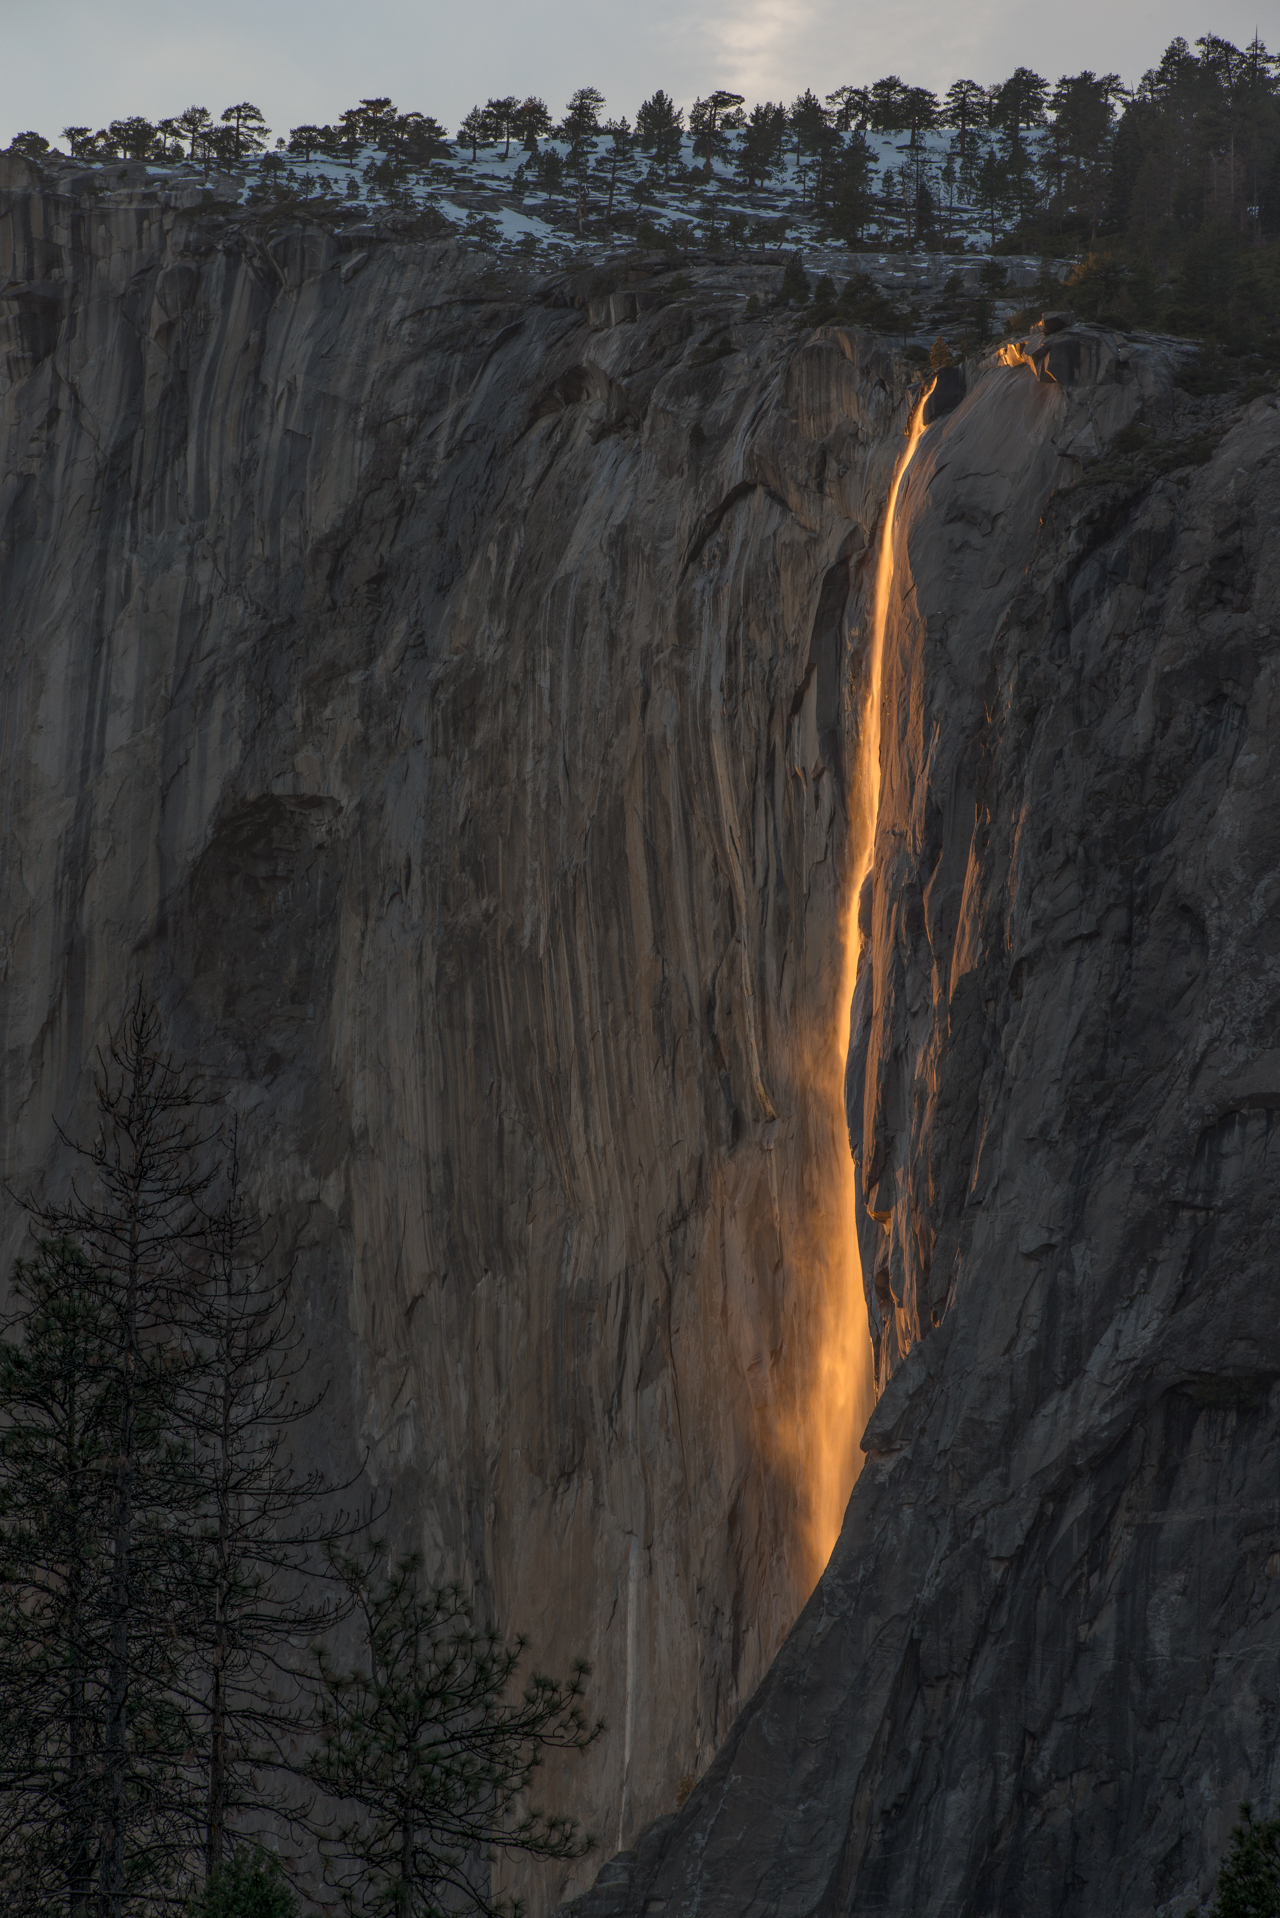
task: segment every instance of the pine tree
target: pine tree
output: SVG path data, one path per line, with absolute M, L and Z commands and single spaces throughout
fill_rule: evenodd
M 0 1887 L 11 1911 L 62 1911 L 77 1918 L 91 1909 L 100 1864 L 107 1655 L 103 1641 L 118 1406 L 117 1352 L 100 1282 L 73 1242 L 47 1241 L 13 1270 L 10 1290 L 19 1308 L 4 1321 L 0 1358 L 0 1860 Z
M 22 1861 L 21 1886 L 37 1908 L 120 1913 L 132 1892 L 173 1880 L 194 1835 L 179 1780 L 192 1726 L 179 1701 L 175 1630 L 185 1578 L 180 1524 L 196 1503 L 188 1462 L 171 1438 L 171 1407 L 188 1371 L 184 1351 L 153 1322 L 139 1338 L 141 1313 L 130 1311 L 127 1292 L 67 1238 L 43 1242 L 35 1258 L 17 1264 L 11 1287 L 21 1309 L 8 1320 L 0 1353 L 0 1714 L 8 1732 L 0 1759 L 0 1794 L 8 1827 L 5 1860 Z
M 250 102 L 242 102 L 224 109 L 221 119 L 231 135 L 231 160 L 236 165 L 250 155 L 264 149 L 270 131 L 260 110 Z
M 1047 170 L 1055 185 L 1049 209 L 1057 214 L 1060 230 L 1069 213 L 1083 214 L 1091 221 L 1091 238 L 1096 238 L 1097 225 L 1104 206 L 1109 178 L 1114 131 L 1113 99 L 1121 93 L 1121 81 L 1116 73 L 1100 76 L 1087 71 L 1059 79 L 1049 100 L 1052 122 L 1048 145 Z
M 767 181 L 773 171 L 779 142 L 779 131 L 786 126 L 786 109 L 779 103 L 762 103 L 753 107 L 738 145 L 737 158 L 738 170 L 750 188 L 755 189 Z
M 484 109 L 495 132 L 495 137 L 504 139 L 504 160 L 509 156 L 511 140 L 516 130 L 517 117 L 520 111 L 520 101 L 514 95 L 489 99 Z
M 600 110 L 604 103 L 604 95 L 595 87 L 583 87 L 575 90 L 568 103 L 563 122 L 558 130 L 560 138 L 566 141 L 569 147 L 567 163 L 571 171 L 581 171 L 588 153 L 594 146 Z
M 361 1658 L 354 1667 L 340 1668 L 323 1649 L 318 1655 L 317 1744 L 307 1770 L 314 1784 L 344 1808 L 317 1821 L 327 1880 L 348 1910 L 372 1918 L 431 1918 L 458 1906 L 492 1918 L 507 1909 L 490 1895 L 485 1852 L 494 1846 L 545 1859 L 574 1859 L 592 1845 L 570 1819 L 516 1809 L 546 1751 L 586 1749 L 603 1727 L 588 1725 L 581 1708 L 585 1666 L 563 1684 L 534 1673 L 518 1700 L 508 1695 L 524 1646 L 475 1629 L 468 1604 L 455 1586 L 421 1591 L 421 1566 L 412 1556 L 379 1573 L 380 1547 L 365 1556 L 337 1555 L 334 1565 L 351 1596 L 361 1631 Z
M 605 218 L 607 225 L 612 223 L 614 201 L 618 173 L 632 158 L 634 147 L 634 136 L 629 123 L 624 115 L 620 120 L 608 119 L 601 130 L 610 140 L 611 144 L 604 163 L 608 178 L 608 191 Z
M 910 124 L 910 110 L 906 102 L 907 88 L 898 76 L 890 75 L 874 82 L 869 90 L 869 117 L 871 128 L 883 132 L 901 131 Z
M 1034 177 L 1026 136 L 1032 128 L 1044 122 L 1048 82 L 1026 67 L 1019 67 L 992 95 L 990 110 L 991 124 L 1003 134 L 1005 170 L 1020 221 L 1025 218 L 1034 192 Z
M 636 113 L 636 140 L 639 147 L 663 170 L 664 184 L 669 183 L 671 165 L 679 161 L 684 125 L 683 110 L 678 108 L 664 90 L 660 89 L 642 103 Z
M 382 148 L 397 180 L 403 180 L 411 167 L 423 167 L 436 158 L 451 155 L 452 147 L 444 128 L 434 117 L 416 111 L 403 114 L 392 112 L 375 129 L 370 143 Z M 318 129 L 321 135 L 320 150 L 327 150 L 329 129 Z
M 470 109 L 460 124 L 457 143 L 462 147 L 470 146 L 472 163 L 477 161 L 479 145 L 491 145 L 494 135 L 494 130 L 489 116 L 483 108 L 478 105 Z
M 697 99 L 690 113 L 690 129 L 693 135 L 693 151 L 703 158 L 705 177 L 709 179 L 713 176 L 713 157 L 724 154 L 726 149 L 722 129 L 729 118 L 743 105 L 744 96 L 720 88 L 705 99 Z
M 202 160 L 207 164 L 209 155 L 208 140 L 211 124 L 211 117 L 207 108 L 192 105 L 177 117 L 177 123 L 188 142 L 189 157 L 193 162 Z
M 997 241 L 1000 221 L 1011 202 L 1011 183 L 1007 167 L 994 149 L 987 148 L 975 173 L 975 195 L 977 203 L 985 215 L 990 234 L 990 244 L 993 250 Z
M 791 256 L 784 271 L 778 296 L 783 305 L 806 305 L 810 296 L 810 283 L 803 266 L 801 257 L 798 253 Z
M 362 148 L 367 147 L 389 154 L 400 151 L 407 136 L 405 117 L 398 114 L 390 96 L 363 97 L 357 105 L 344 111 L 339 117 L 335 128 L 321 129 L 325 136 L 324 149 L 344 158 L 350 166 L 355 163 Z
M 845 85 L 834 90 L 826 96 L 826 105 L 831 115 L 832 123 L 838 132 L 847 133 L 853 130 L 865 131 L 871 121 L 871 98 L 867 89 Z
M 1250 1803 L 1240 1804 L 1242 1822 L 1233 1828 L 1228 1849 L 1219 1871 L 1215 1898 L 1208 1918 L 1280 1918 L 1280 1816 L 1255 1823 Z
M 822 104 L 812 90 L 807 90 L 793 102 L 789 116 L 790 129 L 795 148 L 797 165 L 801 164 L 806 156 L 816 156 L 821 149 L 823 136 L 827 129 L 827 117 Z
M 142 116 L 131 116 L 110 122 L 107 133 L 114 149 L 126 158 L 145 160 L 154 156 L 159 134 L 159 127 Z
M 184 1918 L 296 1918 L 297 1902 L 284 1877 L 278 1861 L 256 1847 L 238 1853 L 215 1876 L 186 1908 Z
M 988 98 L 986 90 L 976 81 L 961 79 L 953 83 L 944 97 L 941 112 L 942 124 L 956 128 L 959 152 L 962 164 L 966 159 L 974 128 L 987 124 Z
M 939 171 L 939 181 L 946 194 L 946 216 L 944 242 L 949 245 L 951 241 L 954 221 L 955 192 L 959 177 L 952 152 L 948 153 Z
M 910 133 L 910 145 L 914 150 L 920 146 L 922 133 L 938 124 L 941 110 L 936 96 L 927 88 L 909 87 L 904 90 L 902 105 L 906 126 Z
M 296 1433 L 320 1402 L 298 1390 L 307 1359 L 290 1306 L 291 1272 L 276 1270 L 268 1232 L 245 1198 L 236 1131 L 218 1148 L 200 1123 L 204 1100 L 199 1081 L 163 1051 L 155 1011 L 138 995 L 96 1076 L 97 1133 L 84 1148 L 68 1201 L 27 1206 L 44 1242 L 13 1274 L 15 1309 L 0 1338 L 0 1889 L 30 1897 L 30 1908 L 113 1918 L 175 1883 L 199 1850 L 212 1887 L 251 1814 L 289 1813 L 288 1797 L 271 1786 L 295 1765 L 286 1747 L 299 1730 L 296 1665 L 315 1638 L 343 1615 L 345 1596 L 328 1578 L 319 1597 L 311 1573 L 356 1527 L 332 1510 L 341 1488 L 291 1463 Z
M 832 238 L 849 248 L 860 244 L 872 204 L 871 184 L 872 151 L 864 135 L 855 131 L 843 147 L 833 170 L 830 195 L 823 218 Z
M 192 1529 L 181 1631 L 184 1653 L 184 1702 L 193 1728 L 191 1770 L 201 1819 L 207 1883 L 216 1879 L 239 1817 L 282 1808 L 283 1800 L 267 1781 L 287 1765 L 287 1743 L 298 1730 L 290 1649 L 301 1652 L 336 1621 L 342 1608 L 331 1596 L 315 1597 L 314 1558 L 352 1530 L 333 1513 L 340 1492 L 319 1469 L 301 1473 L 291 1462 L 292 1442 L 321 1401 L 298 1392 L 307 1357 L 290 1303 L 293 1272 L 273 1273 L 267 1230 L 244 1193 L 237 1134 L 233 1128 L 222 1157 L 220 1204 L 205 1211 L 199 1274 L 185 1313 L 196 1362 L 175 1412 L 199 1493 L 198 1521 Z
M 163 119 L 158 123 L 158 138 L 157 149 L 158 157 L 171 161 L 181 161 L 184 157 L 184 130 L 177 117 L 170 116 Z
M 551 131 L 552 117 L 544 101 L 536 96 L 530 96 L 521 102 L 513 119 L 513 127 L 525 150 L 531 153 L 538 153 L 538 139 Z
M 560 191 L 564 180 L 564 163 L 558 151 L 554 147 L 550 147 L 540 156 L 539 173 L 542 186 L 549 197 Z
M 381 151 L 389 151 L 393 145 L 399 117 L 390 96 L 362 97 L 357 109 L 359 129 L 364 143 Z
M 50 151 L 50 142 L 36 131 L 26 130 L 15 134 L 10 142 L 8 150 L 29 159 L 38 160 Z
M 49 1240 L 75 1242 L 91 1275 L 111 1365 L 112 1452 L 109 1473 L 109 1533 L 98 1636 L 103 1723 L 101 1767 L 101 1844 L 96 1892 L 101 1918 L 121 1918 L 131 1879 L 161 1874 L 190 1844 L 189 1822 L 175 1780 L 179 1757 L 189 1746 L 189 1728 L 175 1702 L 175 1618 L 185 1570 L 180 1523 L 197 1496 L 188 1463 L 171 1441 L 173 1405 L 188 1379 L 189 1358 L 180 1331 L 189 1280 L 188 1262 L 204 1231 L 199 1205 L 211 1177 L 200 1165 L 207 1140 L 197 1121 L 205 1099 L 195 1075 L 177 1068 L 160 1046 L 157 1016 L 139 993 L 100 1063 L 96 1083 L 97 1131 L 89 1144 L 74 1146 L 83 1167 L 66 1202 L 27 1205 L 33 1223 Z
M 287 150 L 290 154 L 302 159 L 305 164 L 309 164 L 313 154 L 324 150 L 326 129 L 312 124 L 304 124 L 290 130 Z

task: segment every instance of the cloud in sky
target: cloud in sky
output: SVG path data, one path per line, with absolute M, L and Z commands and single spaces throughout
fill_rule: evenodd
M 113 0 L 40 0 L 39 6 L 0 0 L 5 55 L 0 67 L 0 143 L 30 126 L 53 138 L 66 123 L 94 124 L 135 111 L 156 118 L 197 101 L 217 111 L 229 101 L 252 98 L 279 132 L 303 120 L 328 120 L 363 95 L 390 94 L 400 106 L 434 112 L 452 127 L 472 103 L 494 93 L 541 93 L 557 112 L 575 85 L 600 85 L 612 111 L 633 114 L 638 101 L 660 84 L 683 102 L 725 84 L 754 98 L 791 98 L 807 84 L 820 92 L 894 71 L 911 82 L 943 88 L 957 74 L 991 82 L 1024 63 L 1051 76 L 1090 67 L 1135 80 L 1174 35 L 1212 31 L 1246 44 L 1254 32 L 1256 0 L 1079 0 L 1070 9 L 1010 0 L 731 0 L 471 0 L 465 6 L 434 0 Z

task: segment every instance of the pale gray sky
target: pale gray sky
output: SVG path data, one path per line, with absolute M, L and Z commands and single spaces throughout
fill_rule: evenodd
M 453 131 L 468 106 L 491 95 L 540 93 L 558 115 L 573 87 L 591 83 L 605 91 L 609 110 L 633 116 L 637 103 L 659 85 L 685 103 L 719 85 L 759 98 L 791 98 L 807 84 L 822 92 L 896 72 L 911 83 L 942 87 L 959 75 L 990 83 L 1025 63 L 1053 77 L 1087 67 L 1135 80 L 1175 34 L 1214 32 L 1245 45 L 1257 28 L 1272 46 L 1280 39 L 1279 0 L 973 0 L 632 0 L 288 0 L 0 0 L 0 144 L 27 127 L 54 139 L 65 124 L 99 124 L 134 112 L 155 119 L 197 103 L 216 111 L 245 98 L 259 105 L 277 134 L 302 121 L 328 121 L 363 95 L 390 95 L 401 108 L 434 112 Z

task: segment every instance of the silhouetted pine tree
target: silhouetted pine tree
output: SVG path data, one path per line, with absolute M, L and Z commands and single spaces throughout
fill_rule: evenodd
M 361 1653 L 354 1666 L 339 1666 L 323 1649 L 318 1656 L 317 1743 L 308 1768 L 310 1779 L 337 1803 L 316 1820 L 327 1880 L 349 1909 L 374 1918 L 435 1918 L 442 1910 L 458 1908 L 496 1918 L 512 1907 L 491 1897 L 487 1853 L 497 1847 L 545 1859 L 574 1859 L 593 1844 L 570 1819 L 517 1808 L 548 1750 L 586 1750 L 603 1726 L 588 1724 L 581 1709 L 585 1665 L 564 1683 L 534 1673 L 516 1699 L 509 1695 L 524 1646 L 478 1630 L 458 1587 L 422 1588 L 420 1561 L 408 1556 L 381 1573 L 377 1546 L 367 1555 L 336 1555 L 335 1568 L 348 1590 L 361 1632 Z

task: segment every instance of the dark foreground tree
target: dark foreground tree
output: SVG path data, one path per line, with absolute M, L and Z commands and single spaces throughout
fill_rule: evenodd
M 93 1898 L 100 1852 L 107 1658 L 102 1629 L 110 1611 L 106 1574 L 111 1533 L 114 1444 L 118 1417 L 115 1343 L 97 1279 L 73 1243 L 49 1242 L 13 1269 L 10 1295 L 17 1308 L 4 1322 L 0 1362 L 0 1886 L 9 1911 L 88 1912 Z
M 252 1814 L 289 1808 L 271 1786 L 285 1768 L 284 1742 L 298 1730 L 289 1665 L 343 1610 L 330 1581 L 321 1597 L 307 1574 L 344 1531 L 335 1519 L 325 1476 L 294 1470 L 291 1440 L 315 1404 L 296 1389 L 305 1358 L 289 1307 L 289 1272 L 276 1276 L 263 1228 L 244 1198 L 236 1140 L 218 1145 L 203 1129 L 201 1084 L 163 1051 L 155 1010 L 136 998 L 97 1075 L 98 1134 L 83 1149 L 69 1201 L 30 1208 L 48 1238 L 12 1275 L 14 1310 L 0 1343 L 0 1877 L 12 1908 L 119 1915 L 181 1881 L 200 1852 L 211 1882 Z
M 190 1379 L 190 1350 L 182 1334 L 191 1253 L 204 1232 L 199 1203 L 208 1185 L 200 1118 L 203 1097 L 196 1076 L 177 1068 L 162 1050 L 155 1013 L 139 995 L 101 1063 L 96 1086 L 97 1130 L 89 1143 L 76 1147 L 82 1168 L 66 1202 L 28 1206 L 37 1229 L 60 1249 L 27 1275 L 44 1293 L 30 1297 L 30 1337 L 53 1338 L 66 1317 L 93 1327 L 91 1385 L 112 1425 L 95 1510 L 105 1510 L 106 1535 L 92 1561 L 93 1597 L 82 1645 L 92 1663 L 83 1680 L 101 1715 L 100 1747 L 95 1751 L 96 1899 L 101 1918 L 119 1918 L 134 1883 L 160 1884 L 177 1869 L 192 1839 L 178 1775 L 191 1737 L 176 1683 L 177 1636 L 187 1564 L 182 1540 L 198 1495 L 187 1458 L 174 1439 L 174 1407 Z M 12 1577 L 19 1582 L 53 1547 L 30 1530 L 9 1541 L 15 1554 L 25 1539 L 27 1562 L 12 1560 Z M 0 1407 L 0 1419 L 17 1447 L 23 1433 L 36 1444 L 32 1414 L 17 1399 Z M 46 1430 L 53 1476 L 63 1435 Z M 12 1498 L 23 1496 L 14 1472 L 5 1489 Z M 44 1522 L 55 1531 L 62 1521 L 51 1505 Z M 22 1374 L 11 1364 L 6 1377 L 15 1390 Z
M 338 1555 L 334 1566 L 351 1596 L 362 1639 L 359 1661 L 341 1668 L 324 1648 L 318 1651 L 317 1744 L 307 1774 L 341 1809 L 317 1827 L 329 1882 L 347 1910 L 367 1918 L 435 1918 L 443 1910 L 461 1907 L 493 1918 L 511 1908 L 490 1895 L 488 1853 L 496 1846 L 546 1860 L 582 1857 L 592 1843 L 571 1820 L 517 1807 L 548 1750 L 585 1750 L 603 1727 L 587 1723 L 581 1704 L 587 1668 L 580 1664 L 566 1683 L 534 1673 L 517 1699 L 508 1696 L 524 1646 L 475 1629 L 468 1603 L 457 1586 L 421 1590 L 419 1560 L 407 1557 L 380 1575 L 377 1547 L 370 1556 Z
M 1251 1804 L 1241 1804 L 1242 1823 L 1233 1829 L 1226 1854 L 1220 1868 L 1214 1903 L 1210 1909 L 1210 1918 L 1280 1918 L 1280 1816 L 1256 1823 L 1253 1818 Z
M 256 1848 L 243 1850 L 226 1864 L 187 1907 L 186 1918 L 295 1918 L 298 1907 L 296 1898 L 286 1882 L 278 1861 Z
M 204 1236 L 185 1317 L 196 1363 L 175 1412 L 199 1500 L 188 1534 L 182 1634 L 184 1707 L 193 1729 L 188 1767 L 202 1831 L 207 1883 L 217 1879 L 237 1832 L 255 1814 L 288 1812 L 288 1803 L 273 1786 L 289 1763 L 288 1744 L 301 1730 L 291 1652 L 301 1652 L 343 1614 L 331 1581 L 320 1591 L 313 1576 L 315 1561 L 352 1530 L 333 1509 L 338 1492 L 322 1470 L 300 1471 L 292 1461 L 297 1437 L 320 1403 L 301 1386 L 307 1356 L 290 1299 L 294 1271 L 278 1269 L 265 1223 L 255 1212 L 244 1190 L 235 1128 L 223 1147 L 216 1206 L 204 1212 Z
M 177 1908 L 203 1858 L 200 1918 L 285 1918 L 284 1890 L 251 1843 L 270 1816 L 315 1832 L 302 1797 L 319 1785 L 355 1811 L 323 1834 L 335 1881 L 360 1912 L 433 1912 L 434 1886 L 489 1912 L 483 1847 L 496 1843 L 544 1857 L 575 1857 L 585 1846 L 572 1822 L 513 1810 L 546 1749 L 583 1747 L 595 1735 L 580 1715 L 581 1672 L 563 1686 L 536 1675 L 516 1702 L 505 1696 L 522 1648 L 473 1629 L 465 1600 L 453 1589 L 418 1599 L 412 1561 L 379 1582 L 367 1562 L 341 1554 L 356 1527 L 333 1510 L 337 1488 L 294 1465 L 301 1425 L 317 1408 L 301 1384 L 307 1357 L 291 1309 L 292 1278 L 243 1192 L 237 1138 L 208 1134 L 201 1081 L 165 1052 L 155 1011 L 139 995 L 99 1065 L 96 1132 L 85 1146 L 66 1201 L 29 1206 L 38 1248 L 11 1273 L 11 1318 L 0 1322 L 0 1889 L 10 1917 L 116 1918 Z M 358 1608 L 367 1658 L 351 1673 L 322 1653 L 319 1686 L 296 1677 L 304 1648 Z

